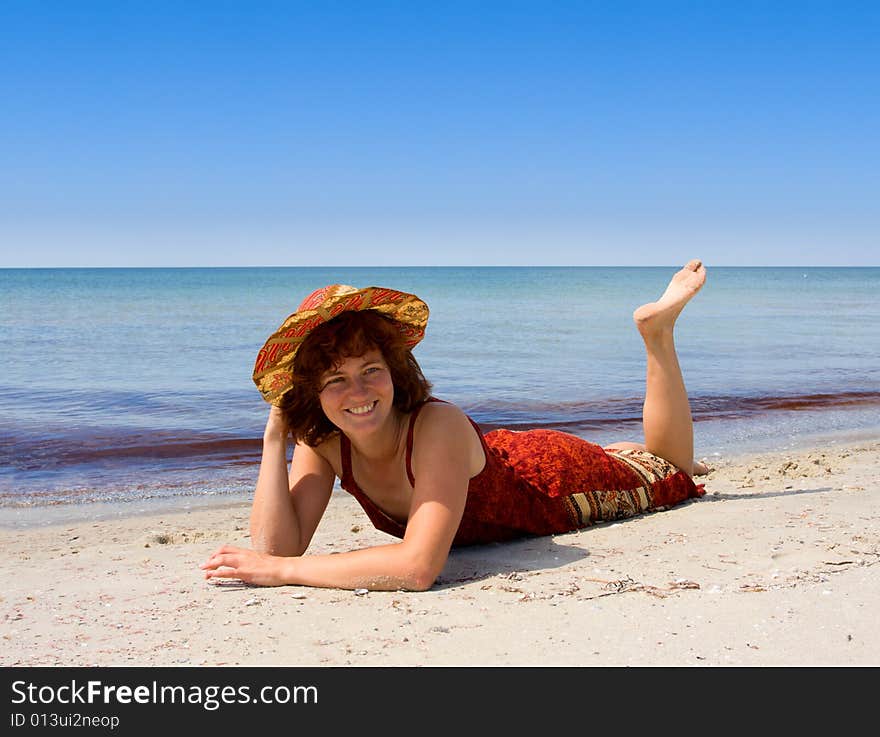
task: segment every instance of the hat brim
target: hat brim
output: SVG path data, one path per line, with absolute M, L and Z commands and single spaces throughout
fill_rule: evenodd
M 427 304 L 415 295 L 386 288 L 372 286 L 357 290 L 341 287 L 336 291 L 329 287 L 327 294 L 316 304 L 300 309 L 286 318 L 279 328 L 270 336 L 258 353 L 253 372 L 253 380 L 265 401 L 276 404 L 293 385 L 293 363 L 300 346 L 316 328 L 346 312 L 372 310 L 389 317 L 396 323 L 408 347 L 413 347 L 423 339 L 429 314 Z

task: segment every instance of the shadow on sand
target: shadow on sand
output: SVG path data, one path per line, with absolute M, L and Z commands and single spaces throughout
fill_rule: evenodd
M 583 548 L 559 543 L 558 538 L 546 537 L 534 537 L 500 543 L 453 548 L 441 575 L 436 581 L 434 589 L 450 588 L 458 584 L 486 579 L 501 575 L 559 568 L 590 557 L 589 551 Z
M 762 499 L 792 496 L 806 494 L 825 493 L 839 491 L 831 486 L 811 489 L 793 489 L 778 491 L 774 491 L 747 493 L 732 493 L 718 492 L 707 495 L 700 500 L 701 503 L 706 502 L 713 502 Z

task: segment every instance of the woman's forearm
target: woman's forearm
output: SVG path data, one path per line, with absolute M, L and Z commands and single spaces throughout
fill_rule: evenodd
M 284 583 L 307 586 L 348 589 L 366 588 L 372 590 L 427 590 L 432 586 L 439 572 L 432 569 L 425 559 L 412 553 L 406 543 L 400 543 L 377 546 L 354 551 L 329 555 L 312 555 L 281 559 L 279 563 Z
M 262 458 L 252 506 L 250 521 L 251 544 L 255 550 L 275 555 L 289 556 L 302 554 L 300 528 L 289 488 L 287 458 L 287 444 L 286 433 L 267 431 L 264 436 Z

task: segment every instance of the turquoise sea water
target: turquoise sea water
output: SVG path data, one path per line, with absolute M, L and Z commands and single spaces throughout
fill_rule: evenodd
M 432 309 L 426 338 L 414 351 L 437 396 L 456 402 L 484 427 L 557 427 L 598 442 L 641 438 L 640 415 L 644 378 L 643 348 L 630 316 L 634 308 L 659 296 L 676 268 L 496 268 L 0 269 L 0 507 L 241 494 L 253 488 L 266 409 L 250 378 L 257 349 L 308 292 L 329 283 L 388 286 L 419 294 Z M 707 285 L 682 314 L 677 330 L 677 345 L 694 413 L 697 457 L 795 445 L 841 434 L 874 431 L 880 424 L 880 268 L 711 268 Z

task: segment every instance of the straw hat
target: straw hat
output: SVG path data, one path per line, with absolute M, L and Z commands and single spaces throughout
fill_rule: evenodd
M 424 336 L 429 313 L 427 304 L 414 295 L 376 286 L 359 289 L 350 286 L 336 284 L 321 288 L 311 293 L 268 339 L 258 354 L 253 371 L 253 379 L 266 402 L 276 403 L 292 386 L 294 360 L 299 347 L 314 329 L 347 311 L 374 310 L 394 320 L 409 347 L 415 346 Z

